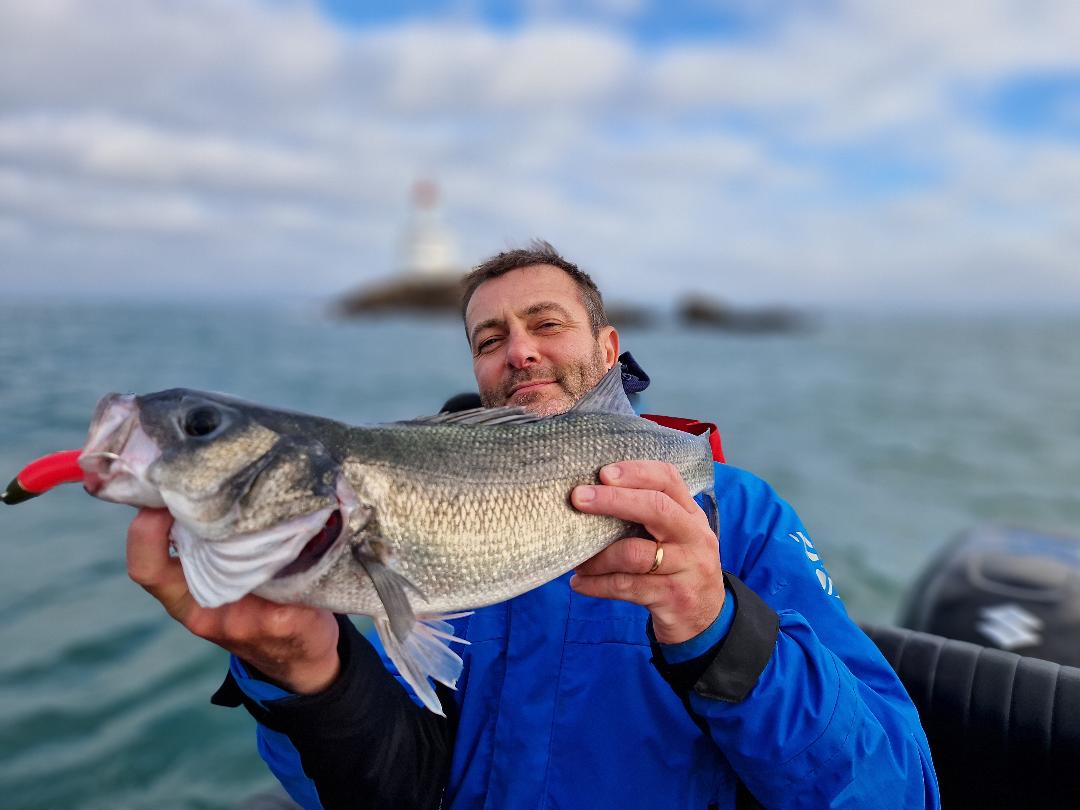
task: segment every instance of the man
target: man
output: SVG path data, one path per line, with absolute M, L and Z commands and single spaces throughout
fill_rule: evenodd
M 191 631 L 233 652 L 229 678 L 215 699 L 228 705 L 243 702 L 260 723 L 260 751 L 293 797 L 308 807 L 545 807 L 696 808 L 765 805 L 771 807 L 937 806 L 937 789 L 925 736 L 901 684 L 871 642 L 849 621 L 796 514 L 762 481 L 729 465 L 715 464 L 720 539 L 678 475 L 661 463 L 627 461 L 600 470 L 599 485 L 575 488 L 570 500 L 581 511 L 613 515 L 644 527 L 640 536 L 621 539 L 565 577 L 455 623 L 458 634 L 469 639 L 458 691 L 439 690 L 447 719 L 420 708 L 350 624 L 323 611 L 271 604 L 252 596 L 218 609 L 202 609 L 190 599 L 178 563 L 167 555 L 168 515 L 144 510 L 129 532 L 129 573 Z M 617 362 L 620 339 L 605 318 L 601 296 L 589 277 L 543 242 L 499 255 L 478 267 L 467 281 L 464 315 L 479 390 L 485 406 L 518 405 L 544 416 L 565 412 Z

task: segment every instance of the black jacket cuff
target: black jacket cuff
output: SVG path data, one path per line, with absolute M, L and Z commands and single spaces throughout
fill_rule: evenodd
M 381 662 L 351 621 L 343 615 L 335 615 L 339 628 L 338 652 L 340 664 L 339 676 L 325 691 L 309 695 L 294 694 L 260 704 L 248 696 L 235 680 L 231 672 L 227 673 L 222 684 L 210 699 L 212 704 L 229 707 L 243 706 L 259 723 L 273 730 L 288 734 L 292 730 L 290 720 L 299 714 L 303 715 L 305 725 L 314 719 L 334 715 L 343 703 L 351 705 L 349 698 L 350 687 L 358 681 L 356 670 L 377 663 L 382 670 Z M 271 682 L 270 678 L 245 661 L 244 666 L 253 677 Z M 374 659 L 366 662 L 359 660 L 366 657 Z M 364 655 L 365 646 L 370 655 Z
M 652 664 L 685 703 L 691 691 L 704 697 L 733 703 L 742 701 L 754 686 L 772 655 L 779 630 L 779 616 L 760 597 L 732 574 L 723 572 L 726 597 L 735 599 L 735 617 L 727 634 L 714 646 L 698 657 L 676 664 L 667 663 L 653 634 L 651 620 L 647 630 L 653 653 Z

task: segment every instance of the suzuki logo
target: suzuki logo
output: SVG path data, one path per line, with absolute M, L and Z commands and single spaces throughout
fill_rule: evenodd
M 1017 604 L 1009 603 L 991 607 L 985 607 L 980 610 L 981 619 L 976 626 L 978 631 L 988 638 L 997 646 L 1007 651 L 1020 647 L 1035 645 L 1042 641 L 1039 632 L 1043 627 L 1043 621 Z

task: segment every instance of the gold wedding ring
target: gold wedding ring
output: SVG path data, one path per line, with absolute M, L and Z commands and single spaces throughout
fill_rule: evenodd
M 664 553 L 663 545 L 660 541 L 656 541 L 656 550 L 653 564 L 647 573 L 650 574 L 655 573 L 661 565 L 663 559 Z

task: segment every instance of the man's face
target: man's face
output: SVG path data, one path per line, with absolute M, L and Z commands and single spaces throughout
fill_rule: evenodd
M 519 405 L 543 417 L 564 412 L 597 383 L 618 358 L 618 335 L 611 326 L 602 328 L 598 337 L 594 337 L 575 282 L 564 271 L 549 264 L 517 269 L 479 285 L 468 304 L 465 321 L 473 356 L 474 372 L 484 406 Z

